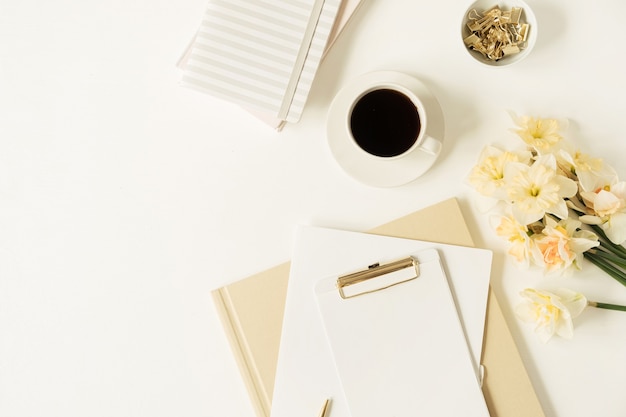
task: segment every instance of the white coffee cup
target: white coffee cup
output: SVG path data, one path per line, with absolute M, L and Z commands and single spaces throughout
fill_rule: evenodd
M 365 73 L 356 77 L 342 87 L 333 100 L 329 109 L 327 125 L 328 145 L 333 156 L 343 170 L 351 177 L 366 185 L 377 187 L 393 187 L 408 183 L 426 173 L 436 162 L 441 151 L 445 135 L 445 124 L 442 110 L 435 96 L 425 84 L 411 75 L 399 72 L 383 70 Z M 351 117 L 355 110 L 355 106 L 369 93 L 383 89 L 396 90 L 409 99 L 412 106 L 406 106 L 414 118 L 416 112 L 419 118 L 420 127 L 415 136 L 409 137 L 410 141 L 394 152 L 387 152 L 385 156 L 376 156 L 377 150 L 364 150 L 365 145 L 356 143 L 351 127 Z M 382 127 L 383 137 L 389 136 L 389 130 Z
M 393 159 L 402 157 L 416 150 L 437 156 L 441 150 L 442 145 L 441 141 L 427 134 L 427 116 L 424 104 L 414 92 L 402 85 L 394 83 L 381 83 L 369 87 L 355 98 L 351 104 L 346 118 L 347 128 L 355 146 L 363 152 L 376 158 Z

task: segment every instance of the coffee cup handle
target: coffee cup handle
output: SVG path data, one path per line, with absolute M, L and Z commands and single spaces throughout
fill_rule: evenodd
M 441 151 L 442 145 L 441 141 L 430 136 L 426 135 L 420 144 L 419 148 L 426 153 L 437 156 Z

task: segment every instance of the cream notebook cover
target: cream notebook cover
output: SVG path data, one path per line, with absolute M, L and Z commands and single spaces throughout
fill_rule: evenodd
M 328 41 L 322 55 L 322 60 L 339 36 L 348 22 L 361 4 L 363 0 L 342 0 L 339 6 L 333 26 L 328 37 Z M 244 106 L 250 113 L 272 127 L 279 131 L 283 128 L 286 122 L 284 119 L 278 117 L 270 112 L 254 109 L 249 106 Z M 199 30 L 193 38 L 178 61 L 177 65 L 180 69 L 185 70 L 191 56 L 193 46 L 196 42 Z
M 259 417 L 269 417 L 275 377 L 290 264 L 285 263 L 219 289 L 212 294 L 237 361 L 243 378 Z M 507 325 L 495 295 L 489 291 L 482 363 L 486 370 L 483 391 L 492 417 L 544 417 L 543 412 Z M 473 242 L 456 199 L 450 199 L 418 211 L 371 230 L 375 234 L 467 246 L 473 246 Z
M 329 277 L 318 281 L 315 287 L 317 302 L 348 408 L 351 416 L 370 417 L 388 416 L 411 417 L 420 415 L 443 416 L 489 417 L 456 305 L 437 249 L 430 248 L 410 253 L 386 264 L 378 263 L 359 272 L 341 270 Z M 474 259 L 475 269 L 470 275 L 477 275 L 478 270 L 483 269 L 488 284 L 491 256 L 487 256 L 486 268 L 480 268 L 480 259 Z M 325 376 L 322 381 L 325 390 L 330 384 Z M 392 239 L 364 234 L 367 238 Z M 473 254 L 476 258 L 486 254 Z M 463 248 L 469 252 L 477 249 Z M 338 410 L 337 415 L 347 415 Z M 448 264 L 456 260 L 448 258 Z M 449 401 L 452 394 L 455 401 Z M 291 280 L 299 278 L 292 275 Z
M 297 122 L 302 112 L 337 16 L 342 0 L 265 0 L 261 2 L 254 0 L 210 0 L 199 29 L 191 48 L 190 55 L 182 77 L 182 84 L 198 90 L 272 115 L 289 122 Z

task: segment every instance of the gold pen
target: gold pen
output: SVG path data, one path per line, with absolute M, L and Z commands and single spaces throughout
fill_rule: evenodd
M 318 417 L 327 417 L 329 408 L 330 399 L 328 397 L 325 401 L 321 410 Z

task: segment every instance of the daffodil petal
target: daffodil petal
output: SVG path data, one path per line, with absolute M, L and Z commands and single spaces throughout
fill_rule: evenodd
M 579 216 L 579 220 L 584 223 L 586 224 L 595 225 L 599 225 L 603 223 L 602 219 L 596 216 L 588 215 L 582 215 L 584 216 Z
M 514 311 L 516 316 L 522 321 L 524 322 L 531 323 L 535 322 L 535 315 L 529 305 L 524 303 L 525 304 L 520 304 L 516 306 Z
M 567 206 L 564 200 L 560 200 L 559 202 L 546 212 L 553 214 L 561 219 L 565 219 L 568 217 L 569 213 Z
M 572 318 L 579 316 L 586 307 L 588 303 L 587 298 L 582 294 L 578 292 L 568 289 L 564 288 L 560 288 L 555 290 L 555 294 L 559 296 L 564 307 L 568 310 L 569 314 Z
M 555 178 L 555 182 L 560 186 L 559 194 L 561 197 L 568 198 L 574 196 L 578 190 L 578 188 L 575 181 L 572 180 L 561 175 L 557 175 Z
M 611 216 L 608 222 L 603 224 L 603 228 L 607 236 L 613 243 L 622 245 L 626 240 L 626 213 L 618 213 Z
M 570 317 L 559 320 L 556 324 L 555 333 L 559 336 L 570 340 L 573 336 L 573 323 Z
M 530 224 L 541 219 L 544 214 L 542 211 L 525 211 L 520 209 L 519 206 L 514 204 L 511 209 L 513 215 L 518 222 L 522 224 Z

